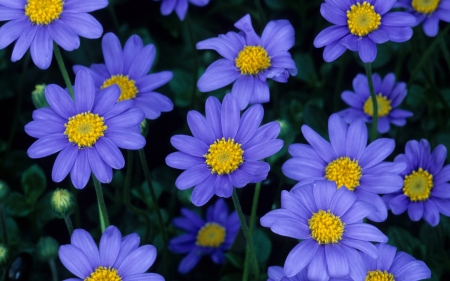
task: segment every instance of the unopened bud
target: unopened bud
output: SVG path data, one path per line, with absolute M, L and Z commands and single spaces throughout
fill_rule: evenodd
M 144 137 L 144 139 L 147 135 L 148 131 L 148 124 L 147 119 L 144 119 L 140 124 L 141 133 Z
M 70 215 L 74 212 L 75 204 L 75 202 L 73 194 L 69 191 L 65 189 L 56 189 L 53 193 L 52 195 L 51 202 L 52 207 L 56 215 L 60 218 L 64 218 Z
M 49 107 L 49 105 L 45 97 L 45 92 L 46 84 L 39 84 L 35 86 L 35 90 L 33 91 L 32 92 L 32 99 L 33 103 L 37 109 L 45 107 Z
M 0 265 L 4 265 L 8 261 L 9 253 L 8 248 L 5 246 L 1 244 L 0 245 Z
M 47 236 L 45 237 L 41 237 L 38 242 L 36 246 L 36 250 L 37 256 L 41 261 L 48 261 L 57 257 L 58 255 L 59 244 L 58 243 L 54 238 Z

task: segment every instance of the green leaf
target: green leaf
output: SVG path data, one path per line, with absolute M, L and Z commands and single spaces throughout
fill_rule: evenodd
M 328 115 L 320 108 L 316 105 L 312 104 L 307 104 L 304 109 L 304 120 L 306 124 L 323 137 L 327 137 L 327 131 Z
M 175 98 L 174 102 L 176 106 L 185 107 L 189 106 L 192 92 L 192 85 L 193 81 L 192 79 L 192 75 L 185 71 L 181 69 L 173 69 L 173 79 L 169 82 L 169 86 L 175 94 Z
M 236 254 L 229 252 L 225 254 L 226 258 L 237 268 L 239 269 L 243 269 L 244 261 L 244 259 L 240 256 Z
M 294 55 L 294 59 L 298 72 L 296 76 L 293 77 L 295 77 L 307 83 L 307 84 L 314 85 L 317 81 L 317 75 L 316 75 L 314 62 L 312 57 L 311 54 L 299 53 L 301 54 L 298 54 Z
M 15 216 L 22 217 L 27 215 L 32 211 L 33 205 L 28 202 L 25 198 L 24 196 L 19 193 L 15 192 L 14 192 L 12 193 L 11 193 L 7 200 L 5 204 L 5 209 L 7 213 L 13 216 Z
M 272 246 L 271 242 L 267 235 L 261 230 L 256 228 L 253 234 L 253 240 L 255 248 L 255 253 L 259 262 L 259 263 L 263 264 L 266 263 L 270 255 Z
M 24 172 L 21 180 L 22 188 L 25 194 L 25 199 L 29 204 L 34 204 L 38 198 L 44 191 L 46 187 L 46 179 L 44 174 L 42 170 L 37 164 L 33 165 Z
M 222 277 L 221 277 L 220 281 L 231 281 L 242 280 L 242 274 L 236 273 L 230 273 L 232 274 L 228 274 Z
M 389 244 L 398 247 L 398 250 L 403 251 L 405 251 L 409 253 L 412 253 L 415 247 L 420 244 L 420 241 L 415 237 L 408 231 L 402 228 L 393 226 L 389 228 L 387 235 L 389 238 Z

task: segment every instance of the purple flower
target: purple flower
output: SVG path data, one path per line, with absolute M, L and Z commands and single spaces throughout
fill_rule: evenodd
M 401 280 L 416 281 L 431 278 L 431 271 L 423 261 L 417 260 L 405 252 L 397 252 L 396 248 L 387 244 L 377 244 L 376 246 L 379 253 L 378 258 L 374 258 L 360 251 L 352 263 L 352 276 L 354 280 L 365 280 L 369 281 L 386 280 Z
M 11 58 L 13 62 L 22 58 L 26 51 L 30 48 L 32 60 L 40 69 L 47 69 L 51 63 L 53 48 L 53 41 L 67 51 L 71 51 L 78 48 L 80 44 L 79 36 L 92 39 L 98 38 L 103 34 L 103 29 L 100 23 L 88 13 L 108 6 L 108 0 L 3 0 L 0 3 L 0 21 L 9 21 L 0 28 L 0 49 L 3 49 L 14 41 L 16 41 Z
M 364 252 L 374 258 L 378 257 L 377 248 L 369 241 L 382 242 L 387 242 L 388 238 L 375 227 L 371 225 L 363 223 L 363 218 L 377 210 L 374 205 L 357 199 L 356 195 L 345 188 L 337 189 L 334 182 L 326 181 L 317 181 L 312 184 L 305 185 L 300 188 L 281 192 L 281 209 L 277 209 L 266 214 L 260 220 L 262 226 L 269 227 L 274 232 L 280 235 L 304 240 L 291 250 L 285 261 L 284 270 L 287 277 L 293 277 L 306 268 L 308 280 L 329 280 L 329 278 L 346 278 L 350 273 L 353 265 L 354 256 L 358 255 L 357 250 Z
M 283 267 L 277 266 L 270 266 L 268 269 L 268 277 L 267 281 L 309 281 L 307 271 L 307 267 L 302 270 L 297 274 L 292 277 L 286 277 Z M 353 279 L 347 278 L 332 278 L 328 281 L 353 281 Z
M 109 226 L 102 235 L 98 249 L 91 235 L 86 231 L 82 229 L 75 229 L 71 237 L 71 244 L 63 245 L 59 248 L 59 256 L 62 263 L 69 271 L 78 277 L 64 280 L 67 281 L 74 281 L 111 280 L 136 281 L 134 280 L 165 281 L 161 275 L 154 273 L 144 273 L 151 267 L 155 260 L 157 253 L 155 247 L 151 245 L 144 245 L 139 247 L 140 239 L 136 233 L 130 234 L 122 238 L 121 234 L 117 227 L 113 226 Z
M 96 90 L 99 91 L 112 85 L 118 85 L 121 93 L 118 101 L 131 100 L 135 100 L 133 107 L 143 111 L 146 119 L 155 119 L 160 116 L 161 112 L 167 112 L 173 110 L 173 104 L 170 99 L 163 95 L 153 91 L 157 88 L 165 84 L 171 80 L 173 76 L 172 72 L 168 71 L 164 71 L 157 73 L 147 74 L 152 66 L 156 53 L 154 45 L 150 44 L 144 47 L 140 37 L 136 35 L 131 36 L 127 41 L 123 50 L 119 40 L 115 34 L 111 33 L 106 33 L 102 40 L 102 47 L 105 64 L 92 64 L 90 68 L 79 65 L 73 67 L 75 73 L 77 73 L 82 69 L 89 71 L 93 78 Z
M 395 83 L 395 74 L 389 73 L 382 81 L 378 74 L 373 74 L 373 78 L 374 90 L 377 96 L 378 114 L 378 124 L 377 129 L 379 133 L 385 133 L 389 131 L 391 123 L 398 126 L 403 126 L 407 123 L 405 118 L 413 116 L 412 112 L 395 108 L 400 105 L 407 93 L 406 84 L 403 82 Z M 341 98 L 351 107 L 337 113 L 348 123 L 351 123 L 354 119 L 361 118 L 366 122 L 372 122 L 373 112 L 373 105 L 366 76 L 362 74 L 358 74 L 353 81 L 354 92 L 349 91 L 345 91 L 341 94 Z
M 368 215 L 369 219 L 377 222 L 384 221 L 387 217 L 387 209 L 385 204 L 378 194 L 385 194 L 400 190 L 403 184 L 402 178 L 399 174 L 405 167 L 405 163 L 388 163 L 382 161 L 390 155 L 395 146 L 394 140 L 385 138 L 378 139 L 367 146 L 367 129 L 363 119 L 356 119 L 348 125 L 336 113 L 329 117 L 328 125 L 330 144 L 308 126 L 304 124 L 301 128 L 303 135 L 310 145 L 302 144 L 293 144 L 289 146 L 289 153 L 294 157 L 285 162 L 282 167 L 282 171 L 287 177 L 300 181 L 294 186 L 294 190 L 301 185 L 312 183 L 316 180 L 327 180 L 335 182 L 338 188 L 345 187 L 353 192 L 362 200 L 373 204 L 378 208 L 377 212 Z
M 98 180 L 104 183 L 109 183 L 112 178 L 112 168 L 119 169 L 124 167 L 124 158 L 119 148 L 130 149 L 141 149 L 145 144 L 145 140 L 140 133 L 139 123 L 145 118 L 143 112 L 138 109 L 131 108 L 133 101 L 116 102 L 120 94 L 119 88 L 115 86 L 106 88 L 96 95 L 93 78 L 84 70 L 78 73 L 75 79 L 74 92 L 75 101 L 71 99 L 69 93 L 57 85 L 52 84 L 45 87 L 45 96 L 50 106 L 33 111 L 33 120 L 24 127 L 27 134 L 38 139 L 30 147 L 27 152 L 30 158 L 42 158 L 60 151 L 53 166 L 52 175 L 53 182 L 61 182 L 70 173 L 72 182 L 76 188 L 81 189 L 85 187 L 91 174 L 94 173 Z
M 156 1 L 162 1 L 161 8 L 161 14 L 165 15 L 166 16 L 170 14 L 175 10 L 176 13 L 180 20 L 183 21 L 186 15 L 188 8 L 188 2 L 196 6 L 200 6 L 200 7 L 204 6 L 208 4 L 210 0 L 153 0 Z
M 178 271 L 183 274 L 189 272 L 198 262 L 202 256 L 209 255 L 214 263 L 219 264 L 224 262 L 225 258 L 224 252 L 230 248 L 240 227 L 240 223 L 236 210 L 228 215 L 228 208 L 224 200 L 219 198 L 216 203 L 207 209 L 206 220 L 204 220 L 195 213 L 185 208 L 181 209 L 182 217 L 175 218 L 173 221 L 174 226 L 188 232 L 170 240 L 169 247 L 174 253 L 183 254 L 187 254 L 182 260 L 178 267 Z
M 232 195 L 233 187 L 242 188 L 250 182 L 254 183 L 259 182 L 266 178 L 270 168 L 269 164 L 260 160 L 270 156 L 279 151 L 283 145 L 283 141 L 276 138 L 281 130 L 278 122 L 271 122 L 263 126 L 259 127 L 264 114 L 263 107 L 259 104 L 252 106 L 243 113 L 241 118 L 237 100 L 230 94 L 226 94 L 222 104 L 214 97 L 208 97 L 205 108 L 206 118 L 197 111 L 189 111 L 187 121 L 193 137 L 185 135 L 176 135 L 171 138 L 172 145 L 180 151 L 172 153 L 165 158 L 167 165 L 174 168 L 186 170 L 177 179 L 175 183 L 178 189 L 185 190 L 195 185 L 191 199 L 195 206 L 202 206 L 215 194 L 220 197 L 228 198 Z
M 358 51 L 361 60 L 365 63 L 373 62 L 376 58 L 377 52 L 376 44 L 384 43 L 388 41 L 399 42 L 405 42 L 411 38 L 413 32 L 411 27 L 415 22 L 415 18 L 410 14 L 403 12 L 398 12 L 386 13 L 395 5 L 396 0 L 368 0 L 364 1 L 354 0 L 325 0 L 320 9 L 322 16 L 328 21 L 335 25 L 325 29 L 318 34 L 314 41 L 314 47 L 319 48 L 326 46 L 324 50 L 323 57 L 325 61 L 329 62 L 333 61 L 342 55 L 346 49 L 353 51 Z
M 406 164 L 407 167 L 401 173 L 403 180 L 403 189 L 399 191 L 383 196 L 383 199 L 394 214 L 398 215 L 408 209 L 408 214 L 411 220 L 417 221 L 422 218 L 431 225 L 435 226 L 439 223 L 440 217 L 439 212 L 450 217 L 450 185 L 448 182 L 450 179 L 450 165 L 443 166 L 447 155 L 447 151 L 445 145 L 438 145 L 431 154 L 429 142 L 423 138 L 420 142 L 413 140 L 407 142 L 405 149 L 405 154 L 398 155 L 394 160 L 395 163 Z
M 294 44 L 294 30 L 289 21 L 285 20 L 270 21 L 265 28 L 261 38 L 256 34 L 252 26 L 250 15 L 247 14 L 233 25 L 242 32 L 229 32 L 225 35 L 221 35 L 217 38 L 208 39 L 197 43 L 197 49 L 211 49 L 216 51 L 224 57 L 211 64 L 200 78 L 197 85 L 200 92 L 206 92 L 215 90 L 225 86 L 235 81 L 231 92 L 237 99 L 241 110 L 245 109 L 248 104 L 263 103 L 270 101 L 269 89 L 266 79 L 271 78 L 278 82 L 286 83 L 289 75 L 297 75 L 297 69 L 295 64 L 288 51 Z
M 418 25 L 423 22 L 423 29 L 426 35 L 432 37 L 436 36 L 439 30 L 439 21 L 441 20 L 446 22 L 450 22 L 450 0 L 434 0 L 430 1 L 410 0 L 399 0 L 395 7 L 402 7 L 408 9 L 405 11 L 411 14 L 416 18 L 414 26 Z

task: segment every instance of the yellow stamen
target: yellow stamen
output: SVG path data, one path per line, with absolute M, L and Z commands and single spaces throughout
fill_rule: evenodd
M 197 235 L 196 245 L 206 247 L 211 247 L 216 248 L 220 246 L 225 240 L 226 235 L 226 231 L 224 227 L 217 223 L 213 222 L 209 222 L 204 225 L 199 231 Z
M 374 271 L 368 271 L 366 276 L 365 281 L 395 281 L 394 275 L 390 273 L 388 273 L 385 269 L 384 271 L 378 270 Z
M 433 175 L 427 171 L 420 168 L 416 171 L 414 171 L 410 174 L 405 176 L 404 181 L 403 193 L 412 201 L 426 201 L 430 196 L 431 189 L 433 188 Z
M 61 0 L 27 0 L 27 4 L 25 6 L 25 14 L 33 24 L 45 25 L 49 24 L 60 17 L 61 13 L 63 12 L 63 8 L 64 2 Z
M 381 16 L 374 11 L 374 6 L 364 0 L 363 5 L 358 2 L 350 7 L 350 10 L 347 11 L 347 19 L 348 27 L 351 33 L 357 36 L 365 36 L 379 27 L 381 23 Z
M 418 12 L 425 14 L 432 14 L 438 7 L 440 3 L 440 0 L 413 0 L 411 6 L 412 4 L 413 9 L 417 11 Z
M 329 210 L 326 212 L 320 209 L 317 213 L 313 213 L 312 217 L 308 221 L 308 225 L 311 232 L 311 237 L 315 240 L 320 244 L 329 244 L 336 243 L 342 240 L 342 236 L 344 232 L 344 228 L 345 224 L 341 221 L 340 217 L 333 214 Z
M 380 117 L 387 116 L 390 112 L 392 108 L 391 107 L 391 101 L 384 96 L 380 93 L 376 96 L 376 99 L 378 107 L 378 116 Z M 363 109 L 366 114 L 372 117 L 373 115 L 373 106 L 372 99 L 369 95 L 369 97 L 364 104 Z
M 217 140 L 212 144 L 211 144 L 208 150 L 208 153 L 204 155 L 206 159 L 205 163 L 208 164 L 211 170 L 211 173 L 215 173 L 219 175 L 233 173 L 243 162 L 243 154 L 244 152 L 241 148 L 241 144 L 234 142 L 234 139 L 230 139 L 226 140 L 223 136 L 223 139 Z
M 242 75 L 256 75 L 265 70 L 271 66 L 271 59 L 266 50 L 262 47 L 258 45 L 259 46 L 246 46 L 239 52 L 238 56 L 235 60 L 236 65 L 239 69 Z
M 99 116 L 98 114 L 93 114 L 89 112 L 85 112 L 76 115 L 69 118 L 68 123 L 64 124 L 66 128 L 64 133 L 68 138 L 70 142 L 77 144 L 80 149 L 86 147 L 92 147 L 100 137 L 104 136 L 104 132 L 106 131 L 107 127 L 104 122 L 104 118 Z
M 362 170 L 358 163 L 357 159 L 351 160 L 348 156 L 338 158 L 327 165 L 325 169 L 325 178 L 336 183 L 337 188 L 344 186 L 349 190 L 352 191 L 361 184 L 359 181 L 362 175 Z
M 100 266 L 95 269 L 95 271 L 91 273 L 92 274 L 83 280 L 86 281 L 121 281 L 122 279 L 120 275 L 118 274 L 118 270 L 110 267 L 106 267 Z
M 118 100 L 119 101 L 121 101 L 135 98 L 138 92 L 138 90 L 136 86 L 135 85 L 135 80 L 130 79 L 128 75 L 125 76 L 121 75 L 114 75 L 109 78 L 110 79 L 105 80 L 103 84 L 100 88 L 103 89 L 112 85 L 115 84 L 119 86 L 121 94 Z

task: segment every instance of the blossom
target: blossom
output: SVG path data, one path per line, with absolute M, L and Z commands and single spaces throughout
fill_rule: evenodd
M 252 26 L 250 15 L 247 14 L 233 25 L 242 32 L 239 33 L 229 32 L 225 35 L 221 35 L 217 38 L 211 38 L 197 43 L 197 49 L 211 49 L 216 51 L 224 57 L 211 64 L 200 78 L 197 85 L 200 92 L 206 92 L 215 90 L 225 86 L 235 81 L 231 92 L 237 99 L 241 110 L 245 109 L 250 102 L 250 104 L 267 102 L 270 100 L 269 89 L 266 79 L 270 78 L 276 81 L 285 83 L 290 75 L 297 75 L 297 69 L 295 64 L 288 51 L 294 44 L 294 35 L 295 31 L 289 21 L 285 20 L 270 21 L 266 26 L 261 37 L 256 34 Z
M 396 145 L 393 139 L 381 138 L 376 140 L 367 146 L 367 129 L 363 119 L 356 119 L 348 125 L 336 113 L 329 117 L 328 126 L 330 144 L 308 126 L 304 124 L 301 128 L 303 135 L 310 145 L 302 144 L 291 144 L 288 152 L 294 157 L 285 162 L 282 167 L 282 171 L 287 177 L 300 181 L 294 187 L 294 189 L 302 185 L 314 182 L 316 180 L 327 180 L 335 182 L 338 188 L 345 187 L 355 193 L 361 200 L 372 203 L 377 207 L 378 211 L 367 216 L 370 220 L 378 222 L 383 221 L 387 218 L 387 207 L 378 194 L 385 194 L 400 190 L 403 184 L 402 178 L 399 174 L 406 166 L 402 163 L 396 164 L 382 161 L 390 155 Z
M 2 0 L 0 3 L 0 21 L 9 21 L 0 28 L 0 49 L 4 48 L 16 40 L 11 59 L 13 62 L 22 58 L 26 51 L 30 48 L 31 56 L 35 65 L 42 69 L 47 69 L 50 65 L 52 59 L 53 45 L 53 41 L 67 51 L 71 51 L 78 48 L 80 44 L 79 36 L 91 39 L 99 38 L 103 34 L 103 29 L 100 23 L 92 16 L 88 13 L 105 7 L 109 4 L 107 0 L 73 0 L 69 1 L 57 0 Z
M 436 36 L 439 30 L 439 21 L 441 20 L 446 22 L 450 22 L 450 0 L 434 0 L 430 1 L 418 0 L 398 0 L 396 6 L 406 8 L 406 12 L 412 14 L 416 19 L 414 26 L 418 25 L 423 22 L 423 29 L 426 35 L 432 37 Z
M 282 191 L 281 198 L 281 209 L 274 210 L 263 216 L 260 220 L 262 226 L 269 227 L 274 232 L 280 235 L 304 240 L 291 250 L 286 259 L 284 266 L 284 271 L 287 277 L 293 277 L 306 267 L 308 280 L 329 280 L 329 278 L 346 278 L 350 273 L 350 269 L 353 265 L 352 261 L 358 250 L 366 253 L 374 258 L 379 257 L 376 248 L 370 241 L 381 242 L 387 242 L 388 238 L 377 228 L 362 221 L 365 217 L 376 210 L 375 206 L 367 202 L 359 200 L 355 194 L 345 188 L 336 189 L 336 183 L 322 180 L 315 182 L 290 191 Z
M 102 235 L 98 249 L 91 235 L 86 231 L 82 229 L 75 229 L 72 235 L 70 244 L 60 246 L 59 251 L 59 256 L 62 263 L 69 271 L 79 278 L 74 278 L 66 279 L 66 281 L 80 281 L 121 280 L 125 281 L 130 280 L 140 280 L 165 281 L 161 275 L 154 273 L 145 273 L 152 265 L 156 258 L 157 252 L 154 246 L 150 245 L 144 245 L 139 247 L 140 239 L 136 232 L 123 237 L 117 227 L 113 226 L 109 226 Z
M 403 180 L 402 190 L 383 196 L 384 201 L 394 214 L 399 215 L 408 209 L 408 214 L 411 220 L 417 221 L 422 218 L 431 225 L 435 226 L 439 223 L 440 217 L 439 212 L 450 217 L 450 185 L 448 182 L 450 179 L 450 165 L 443 166 L 447 155 L 447 151 L 445 145 L 438 145 L 431 154 L 430 145 L 427 140 L 421 138 L 420 142 L 414 140 L 408 141 L 405 147 L 405 154 L 398 155 L 394 160 L 395 163 L 401 163 L 407 166 L 401 173 Z
M 183 217 L 174 218 L 173 222 L 174 226 L 188 232 L 170 240 L 169 247 L 174 253 L 183 254 L 187 254 L 182 260 L 178 267 L 178 271 L 183 274 L 189 272 L 198 262 L 202 256 L 209 255 L 214 263 L 219 264 L 224 262 L 225 258 L 224 252 L 230 248 L 240 228 L 240 223 L 236 211 L 229 214 L 227 205 L 223 199 L 219 198 L 214 205 L 210 206 L 207 210 L 205 221 L 194 212 L 184 208 L 180 209 Z
M 165 16 L 170 14 L 175 10 L 176 13 L 180 20 L 183 21 L 186 15 L 188 8 L 188 3 L 190 3 L 196 6 L 198 6 L 202 7 L 208 4 L 210 0 L 153 0 L 156 1 L 162 1 L 161 8 L 161 14 L 165 15 Z
M 155 47 L 151 44 L 144 46 L 140 37 L 136 35 L 131 36 L 127 41 L 123 49 L 117 36 L 112 33 L 108 33 L 103 36 L 102 43 L 102 47 L 105 64 L 92 64 L 90 68 L 79 65 L 73 67 L 75 73 L 77 73 L 82 69 L 89 71 L 94 79 L 95 89 L 99 91 L 112 85 L 118 85 L 121 93 L 118 101 L 131 100 L 135 100 L 133 107 L 143 111 L 146 119 L 155 119 L 159 117 L 162 112 L 167 112 L 173 110 L 173 104 L 170 99 L 163 95 L 153 91 L 157 88 L 165 84 L 171 80 L 173 76 L 172 72 L 168 71 L 164 71 L 157 73 L 147 74 L 152 66 L 156 53 Z
M 92 172 L 100 182 L 109 183 L 112 178 L 112 168 L 119 169 L 124 168 L 124 158 L 119 148 L 130 149 L 141 149 L 145 144 L 145 140 L 140 133 L 139 124 L 144 118 L 143 111 L 131 108 L 132 100 L 115 104 L 121 92 L 117 86 L 106 88 L 96 95 L 93 78 L 84 70 L 78 73 L 75 79 L 74 92 L 75 101 L 71 99 L 69 93 L 57 85 L 53 84 L 46 86 L 45 95 L 50 107 L 37 109 L 32 113 L 33 120 L 24 127 L 27 134 L 38 139 L 30 147 L 27 152 L 30 158 L 42 158 L 60 151 L 53 166 L 52 175 L 53 182 L 61 182 L 70 172 L 71 180 L 75 187 L 79 189 L 84 188 Z
M 206 118 L 196 111 L 188 111 L 187 121 L 193 137 L 185 135 L 176 135 L 171 138 L 172 145 L 180 151 L 172 153 L 166 157 L 167 165 L 174 168 L 186 170 L 177 179 L 175 183 L 178 189 L 185 190 L 195 185 L 191 199 L 195 206 L 202 206 L 215 194 L 220 197 L 228 198 L 232 195 L 233 187 L 241 188 L 251 182 L 256 183 L 265 179 L 270 169 L 270 164 L 259 160 L 270 156 L 279 151 L 283 145 L 283 141 L 276 138 L 281 130 L 278 122 L 271 122 L 263 126 L 259 127 L 264 114 L 263 108 L 260 104 L 254 105 L 248 109 L 241 116 L 236 99 L 230 94 L 226 94 L 222 104 L 214 97 L 208 97 L 205 107 Z
M 268 277 L 269 277 L 267 281 L 309 281 L 306 268 L 302 270 L 297 274 L 292 277 L 286 277 L 283 267 L 277 266 L 271 266 L 269 267 L 268 268 Z M 330 281 L 353 281 L 352 279 L 348 278 L 331 278 Z
M 396 0 L 368 0 L 364 1 L 356 0 L 327 0 L 321 6 L 320 11 L 323 17 L 328 21 L 334 25 L 323 30 L 318 34 L 314 41 L 314 46 L 317 48 L 325 47 L 323 55 L 324 60 L 328 62 L 333 61 L 342 55 L 346 49 L 353 51 L 358 51 L 361 60 L 365 63 L 373 62 L 376 58 L 377 52 L 376 44 L 384 43 L 388 41 L 399 42 L 405 42 L 411 38 L 413 32 L 411 27 L 415 22 L 415 18 L 410 14 L 403 12 L 396 12 L 386 13 L 395 5 Z
M 385 281 L 401 280 L 416 281 L 431 278 L 431 271 L 424 262 L 417 260 L 405 252 L 397 252 L 396 248 L 387 244 L 382 243 L 375 246 L 379 252 L 378 258 L 374 258 L 362 252 L 359 252 L 352 264 L 354 269 L 352 276 L 354 280 L 365 280 L 370 281 L 387 280 Z
M 382 80 L 378 74 L 373 74 L 373 78 L 374 90 L 377 96 L 376 98 L 378 107 L 378 122 L 377 129 L 379 133 L 385 133 L 389 131 L 391 123 L 398 126 L 403 126 L 407 123 L 405 118 L 413 116 L 412 112 L 396 108 L 403 100 L 407 95 L 406 83 L 402 82 L 395 83 L 395 75 L 390 73 Z M 341 98 L 351 107 L 337 113 L 349 124 L 356 118 L 361 118 L 366 122 L 372 122 L 373 112 L 373 105 L 368 84 L 367 77 L 362 74 L 358 74 L 353 81 L 354 92 L 349 91 L 345 91 L 341 94 Z

